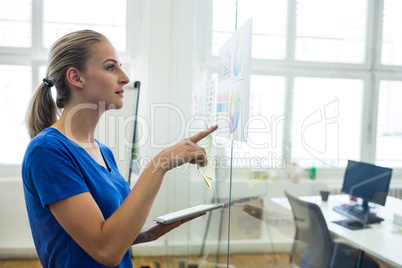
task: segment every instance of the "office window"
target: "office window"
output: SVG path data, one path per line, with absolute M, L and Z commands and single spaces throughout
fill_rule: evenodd
M 82 29 L 90 29 L 101 32 L 111 40 L 117 51 L 125 51 L 126 47 L 126 0 L 116 0 L 112 1 L 104 0 L 89 1 L 75 0 L 66 1 L 58 0 L 44 0 L 43 21 L 43 43 L 45 48 L 49 48 L 54 41 L 69 32 Z M 87 12 L 91 10 L 93 12 Z
M 32 73 L 31 66 L 17 65 L 0 65 L 0 110 L 2 114 L 0 117 L 0 124 L 2 127 L 2 131 L 0 131 L 0 163 L 5 164 L 11 164 L 20 163 L 29 140 L 26 129 L 25 124 L 26 107 L 28 106 L 31 95 Z M 24 80 L 20 78 L 24 76 Z
M 376 151 L 376 163 L 380 165 L 389 166 L 395 166 L 402 167 L 402 110 L 400 101 L 402 98 L 402 81 L 380 81 L 378 107 Z
M 236 21 L 236 6 L 234 0 L 223 0 L 221 1 L 213 1 L 212 14 L 213 12 L 212 19 L 212 24 L 211 47 L 211 53 L 214 57 L 219 55 L 219 49 L 231 36 L 235 29 Z
M 32 33 L 31 35 L 32 26 L 31 22 L 32 6 L 31 0 L 15 0 L 11 1 L 0 1 L 0 47 L 21 47 L 26 48 L 31 47 L 32 40 L 31 39 Z
M 241 27 L 248 19 L 253 18 L 253 31 L 252 54 L 252 58 L 275 59 L 284 59 L 286 52 L 286 29 L 287 23 L 286 19 L 287 13 L 287 1 L 265 0 L 238 0 L 238 6 L 237 27 Z M 219 51 L 220 46 L 230 38 L 235 29 L 236 23 L 236 1 L 230 0 L 213 1 L 213 23 L 211 48 L 213 56 L 217 56 Z
M 301 61 L 327 62 L 346 63 L 363 63 L 365 59 L 367 16 L 367 0 L 356 0 L 352 1 L 346 0 L 337 1 L 329 0 L 298 0 L 296 4 L 296 37 L 295 59 Z
M 292 160 L 304 166 L 310 166 L 314 164 L 321 167 L 324 163 L 330 166 L 338 167 L 341 161 L 343 166 L 347 159 L 358 159 L 360 156 L 361 124 L 362 120 L 363 90 L 364 84 L 362 80 L 352 79 L 318 78 L 310 77 L 296 77 L 294 83 L 292 122 L 291 155 Z
M 249 135 L 248 143 L 242 142 L 235 143 L 236 147 L 235 157 L 240 159 L 245 158 L 261 157 L 267 160 L 265 161 L 275 167 L 276 159 L 282 156 L 283 140 L 283 131 L 286 119 L 284 107 L 285 101 L 285 91 L 286 79 L 282 76 L 274 76 L 252 75 L 250 81 L 250 98 Z
M 0 112 L 4 116 L 0 117 L 1 126 L 6 126 L 7 130 L 0 133 L 0 165 L 20 165 L 27 145 L 30 141 L 26 128 L 25 118 L 30 99 L 34 91 L 45 75 L 48 50 L 51 45 L 56 39 L 69 32 L 81 29 L 90 29 L 98 31 L 106 35 L 111 41 L 119 52 L 123 52 L 122 61 L 127 53 L 127 25 L 126 21 L 127 1 L 123 0 L 110 1 L 102 0 L 81 1 L 75 0 L 68 1 L 54 0 L 17 0 L 13 1 L 0 1 Z
M 401 51 L 402 43 L 402 2 L 398 0 L 385 0 L 384 2 L 382 37 L 381 59 L 381 63 L 385 65 L 402 65 L 402 49 Z
M 398 0 L 369 1 L 365 0 L 347 1 L 317 0 L 271 1 L 248 1 L 238 0 L 237 15 L 238 27 L 247 19 L 253 16 L 253 39 L 252 58 L 253 74 L 263 77 L 274 77 L 278 72 L 283 74 L 284 84 L 284 113 L 286 117 L 280 154 L 290 157 L 290 161 L 308 167 L 312 164 L 323 167 L 328 165 L 343 168 L 347 159 L 374 161 L 390 166 L 401 166 L 397 160 L 402 158 L 393 145 L 400 145 L 399 133 L 401 132 L 396 118 L 401 115 L 397 105 L 389 103 L 400 99 L 398 87 L 402 81 L 395 75 L 402 63 L 402 3 Z M 236 1 L 214 0 L 212 8 L 211 55 L 206 60 L 208 68 L 216 68 L 216 58 L 219 47 L 232 35 L 236 16 Z M 378 85 L 372 82 L 378 73 L 392 75 L 394 81 L 383 81 Z M 250 136 L 254 144 L 269 139 L 269 134 Z M 272 92 L 262 94 L 257 97 L 251 92 L 251 102 L 271 97 Z M 263 91 L 269 88 L 269 82 L 262 79 L 258 85 Z M 250 113 L 259 112 L 260 106 L 251 103 Z M 372 108 L 372 104 L 378 101 L 378 110 Z M 375 99 L 376 95 L 372 91 L 379 92 L 379 100 Z M 275 31 L 266 25 L 274 25 Z M 269 9 L 272 13 L 263 12 Z M 369 137 L 377 137 L 374 141 Z
M 253 18 L 253 31 L 252 54 L 252 58 L 271 59 L 284 59 L 286 55 L 286 35 L 287 19 L 286 21 L 287 13 L 287 1 L 267 0 L 242 0 L 238 2 L 238 27 L 244 24 L 248 19 Z M 257 9 L 254 7 L 260 7 Z

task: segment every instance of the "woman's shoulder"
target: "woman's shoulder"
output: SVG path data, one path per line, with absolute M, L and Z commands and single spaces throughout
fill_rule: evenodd
M 48 161 L 52 162 L 55 158 L 64 157 L 69 154 L 67 147 L 68 146 L 61 136 L 64 136 L 56 130 L 51 128 L 46 128 L 48 129 L 43 130 L 36 136 L 31 140 L 26 149 L 23 160 L 23 165 L 22 163 L 23 171 L 27 166 L 31 166 L 31 163 L 38 161 Z
M 27 148 L 27 153 L 32 152 L 39 149 L 42 150 L 57 150 L 62 151 L 61 149 L 71 145 L 67 144 L 69 143 L 67 138 L 61 133 L 57 130 L 53 128 L 49 127 L 40 132 L 39 134 L 32 139 Z
M 50 127 L 43 130 L 36 136 L 31 140 L 30 144 L 37 145 L 43 144 L 54 143 L 57 141 L 59 142 L 63 140 L 64 135 L 60 133 L 57 129 Z

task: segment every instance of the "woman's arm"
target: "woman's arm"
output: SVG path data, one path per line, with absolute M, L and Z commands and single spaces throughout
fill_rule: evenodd
M 201 162 L 204 167 L 207 163 L 205 150 L 196 143 L 217 129 L 216 125 L 191 137 L 174 146 L 167 149 L 158 154 L 144 170 L 134 187 L 120 207 L 105 221 L 99 208 L 89 192 L 83 193 L 48 204 L 50 209 L 57 220 L 66 231 L 84 250 L 96 260 L 104 265 L 115 266 L 120 262 L 127 250 L 135 240 L 140 232 L 146 220 L 157 193 L 159 191 L 164 175 L 168 170 L 186 163 L 192 163 Z
M 185 219 L 173 222 L 168 224 L 158 223 L 157 223 L 152 226 L 147 228 L 143 228 L 136 238 L 133 243 L 133 245 L 137 244 L 144 243 L 156 240 L 167 233 L 183 224 L 184 223 L 206 214 L 207 213 L 203 213 L 203 214 L 198 215 Z

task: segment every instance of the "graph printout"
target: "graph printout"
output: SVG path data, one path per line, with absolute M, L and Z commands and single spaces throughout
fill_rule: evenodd
M 215 109 L 216 95 L 216 78 L 208 81 L 200 83 L 194 87 L 192 94 L 192 112 L 193 118 L 191 126 L 190 125 L 193 134 L 206 129 L 211 126 L 214 122 Z M 199 171 L 207 186 L 210 188 L 212 187 L 212 182 L 215 178 L 215 161 L 214 157 L 216 149 L 213 142 L 213 134 L 210 134 L 198 143 L 198 145 L 202 146 L 205 150 L 208 160 L 208 164 L 206 167 L 202 167 L 200 163 L 197 163 L 197 168 Z
M 197 117 L 194 122 L 195 122 L 198 128 L 203 129 L 210 127 L 214 122 L 215 109 L 216 93 L 216 78 L 208 81 L 200 83 L 194 87 L 192 94 L 192 108 L 193 110 L 192 115 Z
M 252 19 L 249 19 L 219 50 L 218 71 L 218 83 L 216 97 L 215 122 L 219 127 L 217 133 L 219 137 L 232 138 L 239 141 L 247 141 L 248 137 L 246 127 L 249 116 L 250 77 L 251 71 L 251 51 L 252 29 Z

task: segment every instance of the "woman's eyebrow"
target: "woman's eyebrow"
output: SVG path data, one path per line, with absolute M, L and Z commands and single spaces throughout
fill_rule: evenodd
M 120 64 L 121 65 L 117 60 L 113 59 L 109 59 L 105 60 L 102 64 L 107 63 L 105 62 L 111 61 L 115 63 L 116 64 Z

